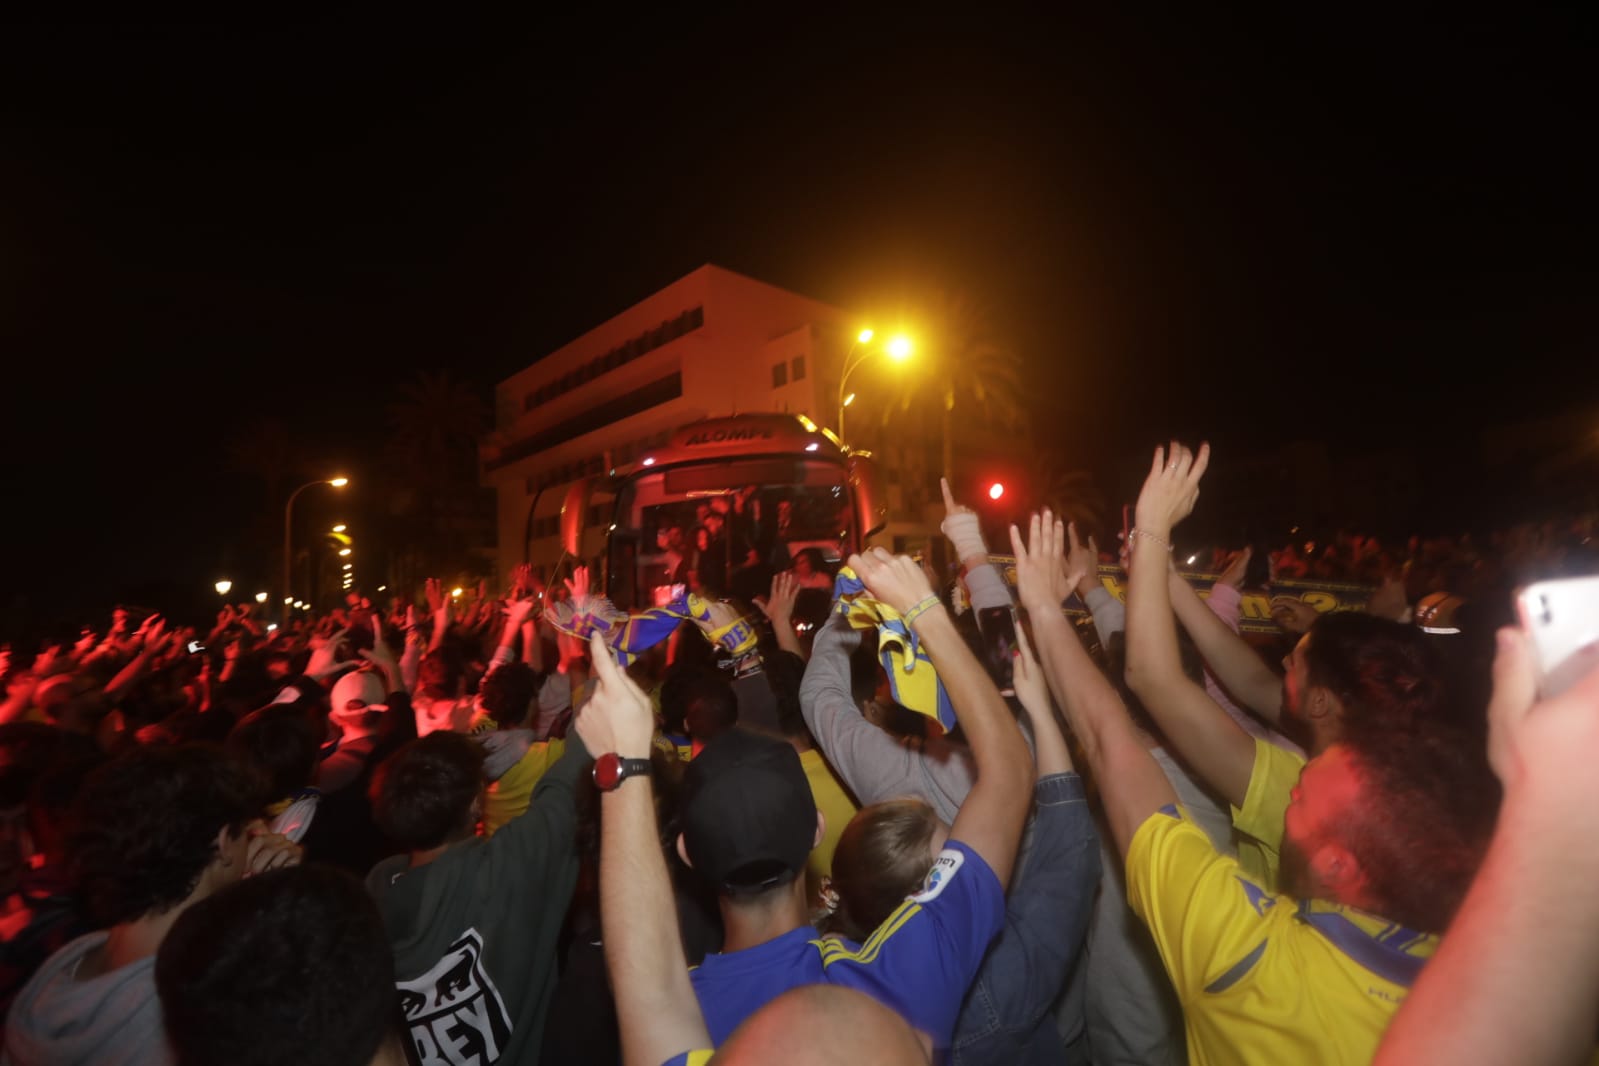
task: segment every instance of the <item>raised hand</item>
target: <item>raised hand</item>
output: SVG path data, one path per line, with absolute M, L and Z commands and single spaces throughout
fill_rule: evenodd
M 574 610 L 581 611 L 587 604 L 590 597 L 590 573 L 588 567 L 583 564 L 574 568 L 571 577 L 564 581 L 569 593 Z
M 1594 790 L 1592 766 L 1599 749 L 1599 657 L 1589 648 L 1590 667 L 1585 677 L 1559 695 L 1538 701 L 1537 659 L 1526 633 L 1518 628 L 1500 629 L 1493 669 L 1493 690 L 1488 709 L 1490 764 L 1508 790 L 1525 783 L 1573 798 L 1583 793 L 1582 807 L 1591 807 Z M 1565 809 L 1581 809 L 1568 803 Z
M 518 627 L 530 617 L 536 606 L 536 601 L 531 599 L 517 598 L 507 603 L 506 608 L 507 624 Z
M 655 723 L 650 699 L 617 663 L 610 648 L 598 633 L 591 635 L 589 648 L 597 683 L 592 694 L 575 719 L 574 726 L 588 751 L 596 755 L 615 752 L 624 757 L 639 758 L 648 756 L 654 735 Z
M 299 865 L 303 857 L 303 849 L 280 834 L 269 831 L 263 822 L 257 821 L 246 828 L 249 835 L 246 857 L 244 877 L 254 876 L 275 869 Z
M 437 616 L 447 608 L 447 600 L 440 580 L 436 578 L 426 578 L 424 586 L 425 594 L 430 615 Z
M 755 603 L 775 627 L 792 624 L 793 609 L 799 588 L 797 577 L 791 571 L 782 571 L 774 575 L 769 596 L 765 598 L 757 597 Z
M 1369 614 L 1395 621 L 1401 620 L 1409 606 L 1404 580 L 1396 575 L 1387 576 L 1369 599 L 1366 609 Z
M 1197 453 L 1174 441 L 1169 449 L 1156 448 L 1150 471 L 1142 488 L 1135 509 L 1136 530 L 1168 542 L 1172 528 L 1191 513 L 1199 495 L 1199 482 L 1208 465 L 1209 444 L 1201 444 Z
M 1065 556 L 1066 538 L 1064 524 L 1047 509 L 1041 514 L 1035 513 L 1030 520 L 1028 540 L 1024 542 L 1020 530 L 1013 524 L 1010 528 L 1011 542 L 1016 559 L 1018 599 L 1028 611 L 1058 611 L 1076 583 L 1067 573 Z
M 1097 574 L 1098 564 L 1098 549 L 1091 535 L 1086 545 L 1079 540 L 1074 522 L 1068 522 L 1066 526 L 1067 538 L 1067 550 L 1064 566 L 1066 580 L 1071 588 L 1083 592 L 1091 585 Z
M 1016 627 L 1017 649 L 1013 659 L 1012 684 L 1018 700 L 1033 719 L 1051 715 L 1050 699 L 1045 675 L 1032 649 L 1024 626 L 1019 623 Z
M 873 548 L 863 553 L 851 555 L 847 563 L 876 599 L 894 609 L 902 615 L 933 594 L 930 581 L 922 566 L 909 556 L 895 556 L 880 548 Z
M 1217 583 L 1238 589 L 1242 587 L 1252 555 L 1252 547 L 1246 546 L 1231 557 L 1227 565 L 1218 578 Z
M 528 563 L 515 565 L 512 570 L 510 600 L 520 600 L 529 595 L 533 586 L 531 567 Z
M 1287 632 L 1298 635 L 1306 632 L 1319 616 L 1319 612 L 1312 606 L 1295 597 L 1287 595 L 1278 595 L 1271 600 L 1270 607 L 1272 616 L 1279 626 Z

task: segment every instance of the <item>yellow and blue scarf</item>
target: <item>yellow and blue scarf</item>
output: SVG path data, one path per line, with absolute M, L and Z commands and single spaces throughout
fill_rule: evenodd
M 629 665 L 650 648 L 666 640 L 684 620 L 711 624 L 711 602 L 689 591 L 667 604 L 631 614 L 616 608 L 607 598 L 591 598 L 582 610 L 575 610 L 569 602 L 558 603 L 547 611 L 549 621 L 558 631 L 585 641 L 597 631 L 615 652 L 622 666 Z M 709 632 L 706 638 L 721 646 L 737 659 L 757 649 L 757 632 L 746 617 L 740 617 Z
M 943 685 L 914 632 L 895 609 L 873 598 L 861 581 L 847 565 L 839 570 L 834 587 L 834 612 L 843 615 L 854 629 L 876 628 L 879 636 L 879 658 L 888 678 L 894 699 L 902 705 L 933 720 L 942 732 L 948 733 L 957 724 L 954 710 Z

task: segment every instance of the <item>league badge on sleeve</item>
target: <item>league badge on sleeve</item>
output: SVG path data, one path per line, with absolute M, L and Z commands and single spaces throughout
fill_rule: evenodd
M 938 856 L 928 874 L 921 892 L 909 898 L 918 903 L 926 903 L 938 897 L 966 860 L 962 852 L 952 849 L 945 849 Z

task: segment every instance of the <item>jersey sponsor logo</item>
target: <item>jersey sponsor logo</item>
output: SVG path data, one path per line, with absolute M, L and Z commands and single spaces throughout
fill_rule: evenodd
M 963 853 L 953 849 L 946 849 L 938 856 L 928 874 L 921 892 L 909 898 L 915 902 L 925 903 L 937 898 L 964 863 L 965 857 Z
M 448 948 L 444 956 L 425 974 L 410 980 L 397 982 L 401 1004 L 421 1066 L 488 1066 L 499 1059 L 513 1029 L 502 998 L 482 966 L 482 938 L 475 928 L 470 928 Z

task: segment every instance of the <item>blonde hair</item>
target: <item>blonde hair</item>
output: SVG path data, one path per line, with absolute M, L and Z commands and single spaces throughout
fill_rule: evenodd
M 846 934 L 859 941 L 884 922 L 907 896 L 913 894 L 923 883 L 932 865 L 931 841 L 942 824 L 930 806 L 918 799 L 900 799 L 879 803 L 859 810 L 845 829 L 834 852 L 831 875 L 840 899 L 839 915 Z

